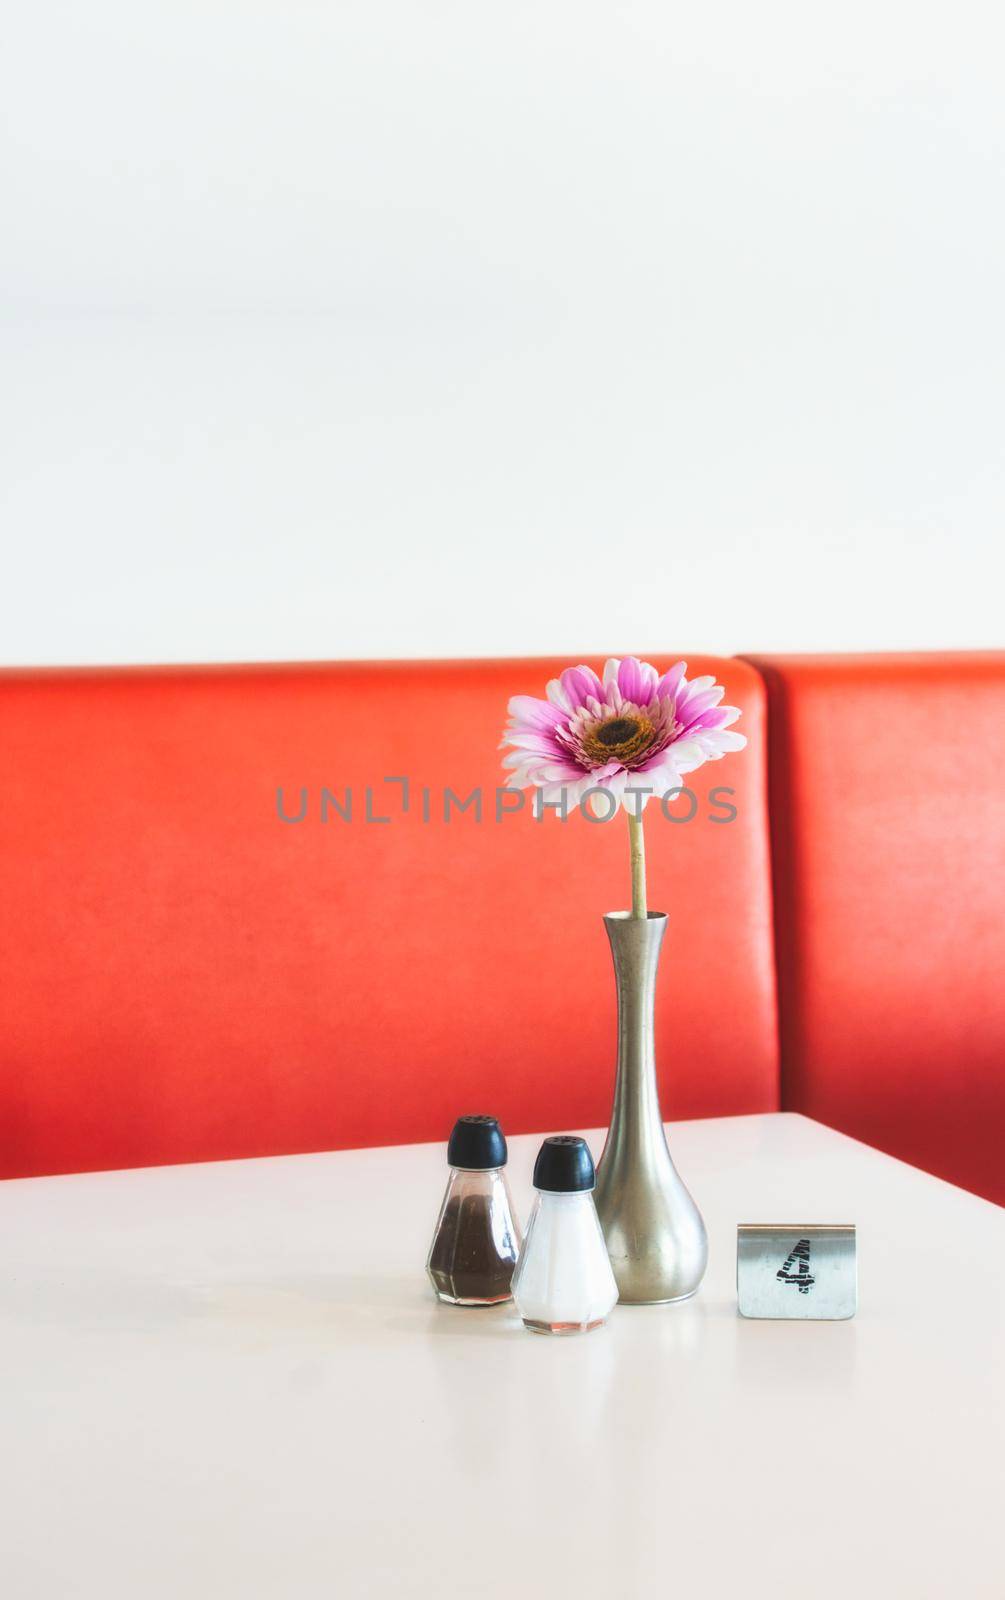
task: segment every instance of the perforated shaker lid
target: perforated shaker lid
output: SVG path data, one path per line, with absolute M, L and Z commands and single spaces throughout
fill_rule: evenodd
M 551 1192 L 591 1191 L 595 1186 L 595 1170 L 592 1156 L 585 1140 L 577 1136 L 562 1135 L 549 1137 L 543 1142 L 535 1164 L 533 1182 L 536 1189 Z
M 473 1170 L 497 1168 L 506 1165 L 508 1155 L 506 1141 L 497 1118 L 485 1115 L 468 1115 L 457 1118 L 448 1145 L 448 1162 L 451 1167 Z

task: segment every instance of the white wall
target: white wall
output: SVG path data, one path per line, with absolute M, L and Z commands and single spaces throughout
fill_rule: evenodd
M 2 154 L 2 581 L 0 660 L 23 663 L 688 649 L 957 647 L 1000 644 L 1004 538 L 1005 37 L 997 6 L 906 0 L 811 4 L 438 0 L 91 0 L 4 4 L 0 89 L 7 129 Z

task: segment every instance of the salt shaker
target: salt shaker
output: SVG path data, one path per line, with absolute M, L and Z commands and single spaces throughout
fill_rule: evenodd
M 505 1172 L 507 1157 L 506 1141 L 496 1117 L 473 1115 L 458 1118 L 448 1143 L 448 1162 L 451 1170 L 427 1262 L 427 1271 L 438 1298 L 445 1303 L 466 1306 L 487 1306 L 510 1300 L 513 1273 L 520 1246 L 520 1233 L 514 1218 Z
M 586 1141 L 573 1135 L 546 1138 L 537 1157 L 533 1181 L 537 1194 L 513 1282 L 513 1295 L 525 1326 L 535 1332 L 558 1334 L 585 1332 L 600 1327 L 617 1301 L 618 1292 L 594 1202 L 595 1169 Z

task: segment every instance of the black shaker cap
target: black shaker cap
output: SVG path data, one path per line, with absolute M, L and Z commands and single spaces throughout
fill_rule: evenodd
M 536 1189 L 551 1192 L 591 1191 L 595 1185 L 595 1171 L 592 1156 L 585 1140 L 577 1136 L 562 1135 L 547 1138 L 542 1145 L 535 1164 L 533 1182 Z
M 457 1118 L 448 1145 L 448 1164 L 452 1167 L 471 1170 L 488 1169 L 504 1166 L 508 1159 L 506 1142 L 497 1118 L 485 1115 L 468 1115 Z

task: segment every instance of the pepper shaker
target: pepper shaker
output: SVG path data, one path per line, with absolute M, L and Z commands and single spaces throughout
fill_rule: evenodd
M 438 1298 L 445 1303 L 466 1306 L 489 1306 L 512 1299 L 512 1278 L 520 1247 L 520 1233 L 512 1212 L 512 1205 L 505 1173 L 507 1158 L 506 1141 L 496 1117 L 473 1115 L 458 1118 L 448 1143 L 448 1162 L 451 1170 L 427 1262 L 427 1271 Z

